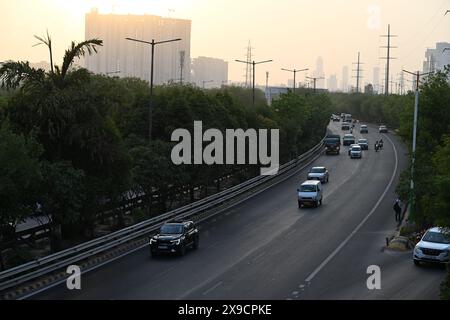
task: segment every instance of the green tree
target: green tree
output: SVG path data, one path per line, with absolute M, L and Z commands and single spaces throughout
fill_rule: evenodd
M 39 157 L 42 152 L 42 148 L 32 136 L 26 136 L 14 133 L 6 121 L 1 124 L 0 131 L 0 232 L 0 243 L 4 243 L 4 241 L 12 239 L 8 237 L 8 230 L 14 232 L 16 225 L 25 219 L 36 210 L 36 204 L 39 198 L 38 190 L 42 179 L 40 170 Z M 2 270 L 4 265 L 0 249 L 0 261 Z

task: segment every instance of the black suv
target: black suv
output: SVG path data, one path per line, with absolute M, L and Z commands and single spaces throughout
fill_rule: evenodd
M 198 249 L 199 239 L 199 232 L 193 221 L 186 221 L 182 222 L 168 222 L 161 226 L 159 233 L 150 239 L 150 250 L 152 257 L 160 253 L 176 253 L 180 255 L 184 255 L 187 247 L 191 247 L 194 249 Z

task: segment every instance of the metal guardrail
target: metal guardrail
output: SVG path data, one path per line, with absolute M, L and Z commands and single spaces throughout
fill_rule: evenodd
M 192 218 L 201 213 L 213 208 L 221 205 L 232 199 L 237 197 L 245 192 L 284 174 L 289 172 L 300 164 L 304 163 L 314 156 L 322 152 L 325 137 L 317 145 L 297 158 L 280 166 L 277 174 L 268 176 L 258 176 L 225 190 L 200 200 L 158 216 L 84 243 L 4 271 L 0 273 L 0 291 L 16 286 L 58 270 L 74 263 L 107 251 L 112 248 L 141 237 L 146 236 L 155 231 L 167 220 Z

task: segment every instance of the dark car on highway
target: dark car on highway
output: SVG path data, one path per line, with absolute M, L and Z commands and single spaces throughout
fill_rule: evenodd
M 181 256 L 185 254 L 187 248 L 190 247 L 197 250 L 199 243 L 199 231 L 196 227 L 193 221 L 185 221 L 183 222 L 169 222 L 162 225 L 157 235 L 153 236 L 150 240 L 150 251 L 152 256 L 158 255 L 160 253 L 175 253 Z

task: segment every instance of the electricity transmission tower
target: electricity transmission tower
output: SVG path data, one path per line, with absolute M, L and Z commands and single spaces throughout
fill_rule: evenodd
M 246 63 L 245 83 L 245 87 L 249 88 L 252 87 L 252 80 L 253 70 L 251 65 L 253 56 L 252 53 L 251 41 L 249 39 L 247 50 L 246 59 L 247 65 Z
M 179 52 L 180 54 L 180 85 L 184 84 L 183 83 L 183 72 L 185 61 L 185 51 L 181 51 Z
M 360 65 L 364 63 L 360 62 L 360 52 L 358 52 L 358 58 L 357 62 L 356 62 L 352 64 L 357 65 L 357 69 L 352 71 L 356 72 L 356 76 L 352 78 L 356 78 L 356 93 L 358 93 L 361 91 L 359 90 L 360 84 L 360 80 L 362 79 L 361 72 L 363 71 L 360 67 Z
M 387 39 L 387 46 L 382 46 L 379 48 L 385 48 L 387 49 L 387 53 L 386 57 L 382 57 L 379 59 L 385 59 L 386 61 L 386 65 L 385 86 L 385 94 L 388 95 L 389 93 L 389 85 L 390 81 L 389 77 L 390 69 L 390 60 L 397 59 L 392 57 L 391 56 L 391 49 L 396 48 L 398 48 L 391 45 L 391 38 L 396 37 L 398 36 L 396 35 L 392 35 L 390 31 L 390 24 L 388 24 L 388 34 L 386 35 L 382 35 L 379 37 L 386 37 Z

